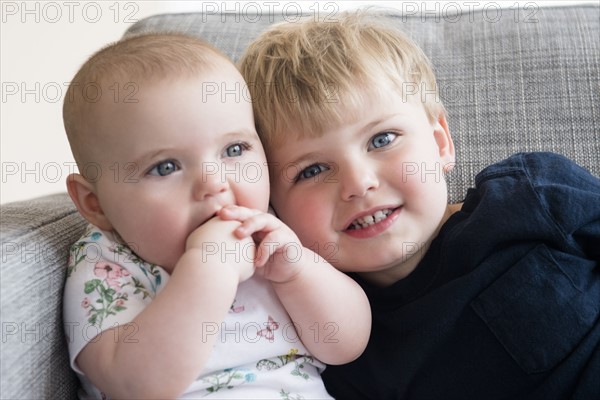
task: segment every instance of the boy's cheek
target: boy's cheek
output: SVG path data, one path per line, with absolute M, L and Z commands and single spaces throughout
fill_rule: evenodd
M 278 218 L 280 219 L 294 230 L 297 229 L 291 224 L 296 225 L 297 223 L 297 216 L 303 214 L 302 205 L 297 203 L 292 197 L 285 195 L 276 190 L 272 190 L 271 195 L 271 204 L 276 213 Z
M 271 180 L 270 195 L 270 199 L 272 204 L 276 211 L 284 208 L 287 202 L 289 202 L 288 198 L 289 196 L 285 193 L 290 190 L 285 187 L 280 180 L 273 179 Z
M 282 220 L 285 224 L 290 225 L 291 221 L 288 211 L 291 205 L 290 203 L 285 201 L 284 197 L 273 195 L 273 192 L 271 192 L 271 205 L 275 212 L 277 217 Z M 293 229 L 295 228 L 289 226 Z
M 288 200 L 284 208 L 284 212 L 285 216 L 281 218 L 299 237 L 304 243 L 308 240 L 314 241 L 316 238 L 321 236 L 325 227 L 326 223 L 330 220 L 325 213 L 325 205 L 318 206 L 319 204 L 316 198 L 310 198 L 305 196 L 302 198 L 293 200 Z M 285 219 L 289 220 L 286 223 Z
M 277 164 L 271 166 L 270 171 L 271 181 L 277 185 L 281 187 L 287 187 L 291 186 L 294 182 L 296 174 L 299 172 L 297 167 L 296 167 L 287 162 L 286 167 L 282 167 L 278 162 Z

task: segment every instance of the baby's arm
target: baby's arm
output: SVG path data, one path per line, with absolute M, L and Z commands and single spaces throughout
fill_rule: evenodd
M 99 335 L 88 344 L 77 357 L 77 365 L 96 386 L 114 398 L 176 398 L 198 377 L 212 350 L 217 335 L 202 335 L 207 323 L 220 325 L 233 302 L 238 283 L 252 275 L 253 268 L 252 261 L 230 255 L 226 257 L 220 252 L 203 252 L 203 245 L 207 243 L 233 248 L 233 242 L 241 242 L 231 234 L 240 223 L 236 221 L 224 221 L 214 218 L 194 231 L 187 239 L 186 250 L 178 262 L 166 286 L 156 297 L 132 322 L 137 330 L 134 343 L 113 339 L 127 337 L 121 332 Z M 112 329 L 124 330 L 124 326 Z M 248 238 L 248 245 L 253 242 Z
M 230 206 L 219 211 L 220 218 L 240 220 L 243 225 L 234 231 L 238 237 L 243 238 L 253 235 L 258 243 L 257 247 L 256 272 L 272 281 L 275 291 L 298 329 L 298 333 L 303 343 L 314 356 L 327 364 L 341 364 L 350 362 L 359 356 L 366 346 L 370 334 L 371 322 L 371 314 L 369 304 L 365 294 L 356 282 L 336 269 L 315 253 L 301 245 L 299 240 L 292 230 L 272 215 L 242 207 Z

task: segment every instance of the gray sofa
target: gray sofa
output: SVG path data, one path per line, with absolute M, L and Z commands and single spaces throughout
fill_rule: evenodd
M 411 8 L 409 15 L 390 13 L 387 17 L 408 32 L 432 59 L 439 81 L 442 98 L 449 112 L 449 122 L 457 150 L 457 164 L 449 179 L 451 201 L 460 201 L 480 168 L 516 152 L 545 150 L 561 153 L 571 158 L 598 176 L 600 169 L 600 6 L 578 6 L 537 8 L 533 2 L 529 8 L 475 11 L 455 14 L 449 8 L 436 17 Z M 68 248 L 80 235 L 85 225 L 65 193 L 3 205 L 1 209 L 1 288 L 0 297 L 2 330 L 0 399 L 70 399 L 76 397 L 77 381 L 69 366 L 65 339 L 61 319 L 61 299 Z M 237 60 L 247 44 L 270 23 L 283 20 L 283 16 L 276 13 L 253 16 L 186 14 L 157 15 L 138 22 L 125 34 L 137 34 L 150 31 L 181 31 L 203 37 Z

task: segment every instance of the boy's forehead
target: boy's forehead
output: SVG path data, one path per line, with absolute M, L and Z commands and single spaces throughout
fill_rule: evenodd
M 390 117 L 397 114 L 414 115 L 416 110 L 426 112 L 425 104 L 421 99 L 421 95 L 415 95 L 410 92 L 406 93 L 392 83 L 383 84 L 368 88 L 357 87 L 352 93 L 341 94 L 339 100 L 326 105 L 328 111 L 320 121 L 303 121 L 299 118 L 291 118 L 282 127 L 275 136 L 281 139 L 272 147 L 278 147 L 278 145 L 287 142 L 291 139 L 301 141 L 299 140 L 321 137 L 332 131 L 339 131 L 341 127 L 349 125 L 362 125 L 366 128 Z M 345 97 L 352 97 L 353 101 L 345 101 Z

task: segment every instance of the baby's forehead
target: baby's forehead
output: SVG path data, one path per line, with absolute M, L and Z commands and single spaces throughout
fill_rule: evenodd
M 204 90 L 208 90 L 225 82 L 243 82 L 243 78 L 233 64 L 228 60 L 217 60 L 214 65 L 208 65 L 198 69 L 186 69 L 176 73 L 168 70 L 143 71 L 137 70 L 123 70 L 105 71 L 101 74 L 81 78 L 72 82 L 68 96 L 65 100 L 73 103 L 73 114 L 78 114 L 82 120 L 97 117 L 97 113 L 108 113 L 112 110 L 137 104 L 147 98 L 158 98 L 170 93 L 175 93 L 183 87 L 197 87 Z
M 120 89 L 138 87 L 144 86 L 149 87 L 162 85 L 165 83 L 169 83 L 212 78 L 219 76 L 227 77 L 234 76 L 241 76 L 235 66 L 228 60 L 215 56 L 214 61 L 209 64 L 192 66 L 178 70 L 167 67 L 158 69 L 158 68 L 146 70 L 138 68 L 116 69 L 112 71 L 107 71 L 88 77 L 82 82 L 74 82 L 83 89 L 94 94 L 94 89 L 98 87 L 106 91 L 110 94 L 116 92 Z

